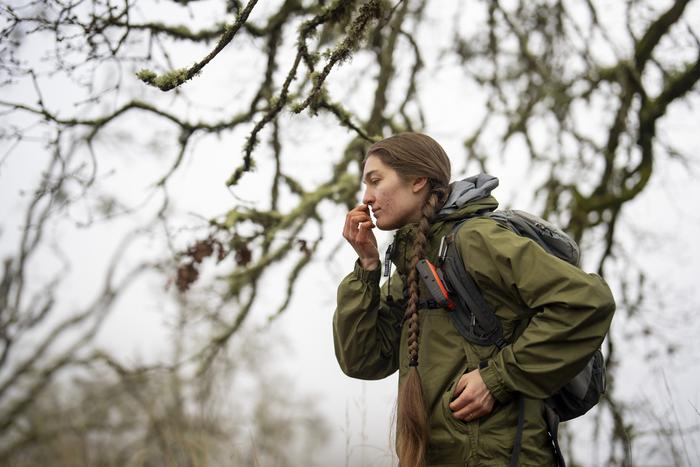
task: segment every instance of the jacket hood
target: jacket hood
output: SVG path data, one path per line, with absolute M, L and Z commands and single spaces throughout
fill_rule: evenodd
M 454 182 L 450 186 L 450 194 L 442 208 L 438 213 L 438 217 L 446 217 L 461 211 L 468 203 L 490 197 L 491 191 L 498 186 L 499 181 L 496 177 L 483 173 Z

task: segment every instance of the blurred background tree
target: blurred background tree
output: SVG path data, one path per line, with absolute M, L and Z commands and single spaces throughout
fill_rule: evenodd
M 289 310 L 304 271 L 315 262 L 324 262 L 341 243 L 333 221 L 356 202 L 360 190 L 359 165 L 369 142 L 402 130 L 425 131 L 444 143 L 463 142 L 450 155 L 459 173 L 522 171 L 513 201 L 562 225 L 583 245 L 585 266 L 605 276 L 617 294 L 619 310 L 606 346 L 610 379 L 608 396 L 595 413 L 596 460 L 602 465 L 632 465 L 647 460 L 689 465 L 696 444 L 683 437 L 698 431 L 673 418 L 666 404 L 651 412 L 653 427 L 638 415 L 641 401 L 618 389 L 617 378 L 624 360 L 619 344 L 633 341 L 657 359 L 679 358 L 681 338 L 653 322 L 688 324 L 697 296 L 668 305 L 668 284 L 650 283 L 648 265 L 638 260 L 645 236 L 655 230 L 631 209 L 658 177 L 668 177 L 677 167 L 695 173 L 697 160 L 685 138 L 695 134 L 665 123 L 677 117 L 697 123 L 700 47 L 698 2 L 510 1 L 283 1 L 189 0 L 122 2 L 110 0 L 11 1 L 1 8 L 1 99 L 2 252 L 5 257 L 0 290 L 0 457 L 18 465 L 44 464 L 47 458 L 64 465 L 230 465 L 309 465 L 324 436 L 322 417 L 302 395 L 297 399 L 266 375 L 269 324 Z M 158 351 L 140 349 L 144 361 L 123 357 L 117 339 L 107 346 L 100 337 L 113 331 L 120 310 L 144 307 L 145 292 L 154 296 L 168 332 L 140 331 L 163 345 Z M 568 450 L 571 465 L 591 464 L 590 453 Z M 238 393 L 236 379 L 247 379 L 256 396 Z M 689 246 L 678 245 L 668 260 L 681 262 Z M 580 434 L 569 430 L 567 440 L 572 446 Z M 688 211 L 673 211 L 669 216 L 687 217 Z M 253 428 L 240 434 L 243 419 Z

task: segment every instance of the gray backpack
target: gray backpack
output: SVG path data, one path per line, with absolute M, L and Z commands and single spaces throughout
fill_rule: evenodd
M 420 276 L 432 296 L 434 306 L 454 310 L 450 315 L 456 328 L 465 339 L 479 345 L 495 345 L 500 349 L 509 343 L 504 338 L 501 323 L 465 268 L 460 254 L 453 240 L 460 226 L 474 217 L 485 217 L 490 218 L 520 235 L 532 239 L 546 251 L 574 265 L 579 266 L 580 251 L 575 242 L 556 226 L 532 214 L 516 210 L 482 212 L 455 225 L 451 233 L 442 239 L 437 266 L 426 260 L 420 260 L 417 267 Z M 581 416 L 598 403 L 606 387 L 604 358 L 599 348 L 581 372 L 545 401 L 547 421 L 554 446 L 558 464 L 564 466 L 564 460 L 559 449 L 557 434 L 559 422 L 568 420 Z M 518 428 L 510 465 L 517 465 L 522 437 L 523 417 L 523 400 L 520 396 Z

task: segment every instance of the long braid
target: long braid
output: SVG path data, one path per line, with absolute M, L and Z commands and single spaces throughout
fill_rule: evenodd
M 438 198 L 437 193 L 432 192 L 422 207 L 422 216 L 414 239 L 412 256 L 410 260 L 410 267 L 408 277 L 408 286 L 409 298 L 405 315 L 405 319 L 408 323 L 408 339 L 409 357 L 411 366 L 417 366 L 418 360 L 418 318 L 417 307 L 419 300 L 419 290 L 418 275 L 416 267 L 418 261 L 425 257 L 425 248 L 427 243 L 430 227 L 430 221 L 434 215 Z
M 417 370 L 419 350 L 419 323 L 417 310 L 419 298 L 418 276 L 416 268 L 418 261 L 424 257 L 430 229 L 430 222 L 434 216 L 444 194 L 444 190 L 440 189 L 432 190 L 422 208 L 422 214 L 414 240 L 408 279 L 408 289 L 409 293 L 408 302 L 405 314 L 405 319 L 408 324 L 408 335 L 407 339 L 409 362 L 409 374 L 399 391 L 397 417 L 397 451 L 401 467 L 419 467 L 423 465 L 428 442 L 428 417 L 425 405 L 420 376 Z
M 415 237 L 409 264 L 410 268 L 407 281 L 409 295 L 405 315 L 408 331 L 407 341 L 409 360 L 409 370 L 406 378 L 400 378 L 397 413 L 396 446 L 400 467 L 419 467 L 423 465 L 428 443 L 429 433 L 428 415 L 423 396 L 421 380 L 417 369 L 419 353 L 419 334 L 418 305 L 419 297 L 418 274 L 416 270 L 416 263 L 424 257 L 430 232 L 431 221 L 445 201 L 449 192 L 451 164 L 443 148 L 429 136 L 417 133 L 402 133 L 374 143 L 366 152 L 365 163 L 369 157 L 378 157 L 382 162 L 395 171 L 407 183 L 422 178 L 427 179 L 431 188 L 421 208 L 421 217 Z

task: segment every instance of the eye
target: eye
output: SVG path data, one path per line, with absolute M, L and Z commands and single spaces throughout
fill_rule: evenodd
M 375 185 L 382 179 L 376 178 L 372 178 L 374 179 L 370 179 L 369 183 Z

